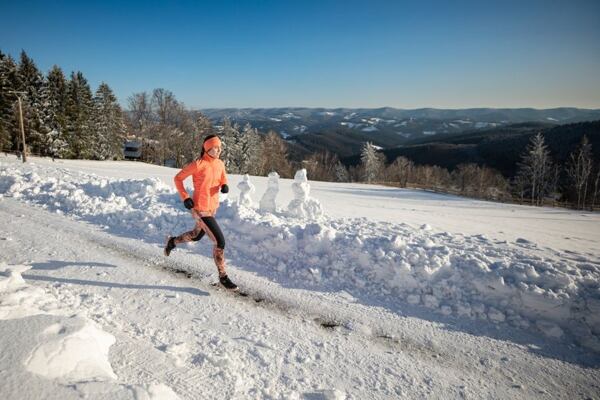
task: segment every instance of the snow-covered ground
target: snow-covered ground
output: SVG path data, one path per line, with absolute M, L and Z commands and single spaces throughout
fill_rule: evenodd
M 319 204 L 325 214 L 299 215 L 297 201 L 290 212 L 287 207 L 294 198 L 294 180 L 280 180 L 275 213 L 237 205 L 239 176 L 230 176 L 231 192 L 217 215 L 227 241 L 226 252 L 231 278 L 252 295 L 244 298 L 220 291 L 210 285 L 217 278 L 208 241 L 181 246 L 167 259 L 162 254 L 164 236 L 189 229 L 192 223 L 172 185 L 173 169 L 128 162 L 53 161 L 34 157 L 26 165 L 9 156 L 0 156 L 0 282 L 0 377 L 2 398 L 250 398 L 362 399 L 367 398 L 574 398 L 598 397 L 600 390 L 600 215 L 559 209 L 522 207 L 423 192 L 367 185 L 309 182 L 313 209 Z M 256 205 L 267 188 L 267 178 L 251 177 Z

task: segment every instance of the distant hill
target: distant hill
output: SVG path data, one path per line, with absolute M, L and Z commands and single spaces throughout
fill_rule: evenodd
M 337 108 L 333 109 L 319 108 L 295 108 L 249 108 L 205 109 L 201 111 L 210 118 L 215 125 L 220 125 L 225 117 L 241 125 L 248 123 L 262 132 L 273 130 L 286 139 L 291 145 L 294 158 L 301 159 L 308 154 L 325 149 L 336 153 L 341 157 L 347 157 L 358 152 L 365 141 L 370 141 L 385 149 L 395 148 L 401 145 L 415 144 L 419 141 L 442 140 L 454 136 L 458 137 L 466 133 L 481 132 L 486 134 L 492 129 L 508 127 L 510 131 L 516 129 L 514 124 L 535 122 L 541 128 L 592 120 L 600 120 L 600 110 L 569 108 L 559 108 L 539 110 L 530 108 L 508 109 L 479 108 L 456 110 L 426 108 L 409 110 L 391 108 L 363 109 Z
M 518 163 L 525 148 L 534 134 L 541 132 L 555 162 L 566 163 L 570 154 L 580 142 L 583 135 L 587 136 L 592 145 L 593 155 L 596 162 L 600 161 L 600 121 L 594 121 L 552 127 L 541 123 L 530 123 L 514 124 L 497 128 L 467 132 L 457 135 L 446 135 L 427 139 L 421 138 L 393 149 L 387 149 L 383 151 L 388 161 L 392 161 L 399 156 L 404 156 L 419 164 L 438 165 L 452 170 L 461 163 L 475 163 L 497 169 L 506 177 L 511 177 L 515 175 Z M 359 153 L 341 160 L 348 165 L 357 165 L 360 161 Z

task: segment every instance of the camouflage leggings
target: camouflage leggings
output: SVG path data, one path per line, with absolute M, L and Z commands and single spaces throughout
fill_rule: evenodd
M 225 242 L 223 234 L 214 216 L 210 215 L 202 215 L 202 213 L 192 208 L 191 212 L 196 224 L 193 230 L 183 233 L 175 238 L 175 244 L 193 241 L 199 241 L 204 235 L 206 233 L 214 244 L 213 251 L 213 257 L 220 277 L 226 275 L 226 268 L 224 256 L 224 252 Z

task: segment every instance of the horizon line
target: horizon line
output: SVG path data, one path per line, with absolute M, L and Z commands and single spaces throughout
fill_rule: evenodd
M 430 110 L 451 111 L 474 110 L 529 110 L 542 111 L 562 109 L 572 109 L 590 111 L 600 111 L 600 108 L 590 108 L 571 106 L 560 106 L 543 108 L 531 107 L 471 107 L 449 108 L 427 107 L 405 108 L 400 108 L 391 106 L 371 107 L 338 107 L 308 106 L 268 106 L 246 107 L 240 107 L 228 106 L 226 107 L 189 107 L 193 110 L 206 110 L 229 109 L 326 109 L 330 110 L 347 109 L 353 110 L 358 109 L 374 110 L 383 109 L 391 109 L 403 111 Z

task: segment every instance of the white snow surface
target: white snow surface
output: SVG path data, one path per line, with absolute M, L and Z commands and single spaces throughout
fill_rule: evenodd
M 238 203 L 234 189 L 221 204 L 217 217 L 227 239 L 226 254 L 230 276 L 260 302 L 242 300 L 210 286 L 216 276 L 209 241 L 179 246 L 168 259 L 161 254 L 165 235 L 188 231 L 194 222 L 182 205 L 171 181 L 177 170 L 131 162 L 52 161 L 35 157 L 26 165 L 10 156 L 0 156 L 0 263 L 0 330 L 2 398 L 80 398 L 340 398 L 505 397 L 546 398 L 599 395 L 600 335 L 600 219 L 597 213 L 497 204 L 425 192 L 368 185 L 312 182 L 300 171 L 295 180 L 278 179 L 277 208 L 257 209 L 252 202 Z M 229 176 L 231 187 L 251 181 L 259 196 L 268 189 L 268 178 Z M 320 212 L 296 213 L 283 209 L 299 200 L 311 202 Z M 190 279 L 168 272 L 183 271 Z

